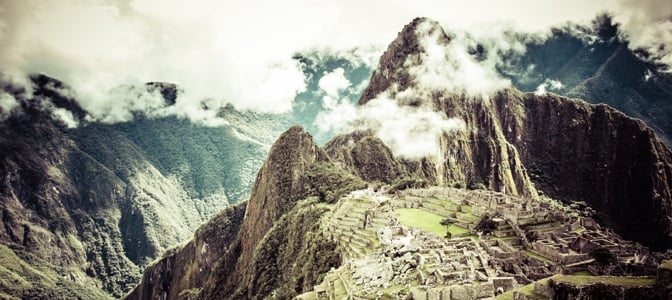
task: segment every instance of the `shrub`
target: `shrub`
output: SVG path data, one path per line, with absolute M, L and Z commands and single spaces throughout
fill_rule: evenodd
M 412 177 L 402 177 L 394 182 L 391 186 L 389 192 L 389 193 L 393 193 L 399 191 L 405 190 L 411 188 L 422 188 L 427 187 L 428 184 L 426 180 Z
M 305 173 L 303 180 L 305 192 L 306 196 L 318 196 L 321 202 L 334 203 L 339 199 L 352 191 L 367 188 L 367 183 L 359 178 L 346 172 L 343 170 L 329 163 L 316 163 Z
M 481 219 L 475 228 L 476 231 L 479 231 L 486 235 L 492 232 L 497 228 L 497 224 L 490 216 L 486 214 Z

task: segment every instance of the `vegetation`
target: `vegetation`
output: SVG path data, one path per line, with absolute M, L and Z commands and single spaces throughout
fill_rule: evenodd
M 1 293 L 0 298 L 7 299 L 112 299 L 109 295 L 104 294 L 93 286 L 94 282 L 87 279 L 81 271 L 73 268 L 66 268 L 55 266 L 23 250 L 17 248 L 13 249 L 0 244 L 0 287 Z M 74 281 L 75 277 L 83 281 Z
M 485 214 L 478 223 L 475 228 L 476 231 L 479 231 L 486 235 L 492 233 L 497 227 L 497 223 L 487 214 Z
M 367 183 L 355 176 L 337 167 L 330 163 L 320 162 L 312 165 L 304 176 L 304 187 L 307 195 L 314 196 L 318 196 L 321 202 L 334 203 L 339 199 L 352 191 L 366 188 Z
M 659 268 L 670 270 L 672 270 L 672 260 L 668 260 L 663 260 L 660 265 Z
M 289 299 L 301 293 L 311 290 L 321 276 L 333 267 L 339 267 L 341 259 L 336 249 L 336 244 L 321 233 L 320 224 L 320 218 L 329 209 L 325 208 L 312 207 L 314 200 L 308 199 L 302 201 L 293 209 L 282 217 L 265 236 L 258 246 L 255 255 L 255 273 L 254 286 L 250 289 L 252 298 L 262 298 L 271 294 L 276 299 Z
M 470 232 L 471 232 L 471 230 L 460 226 L 455 224 L 452 224 L 452 225 L 448 227 L 448 232 L 449 232 L 454 236 L 462 236 Z
M 453 222 L 449 219 L 444 219 L 442 220 L 441 220 L 440 224 L 446 227 L 446 232 L 445 237 L 446 239 L 450 239 L 452 238 L 452 234 L 449 229 L 452 224 L 453 226 Z
M 573 273 L 572 275 L 577 276 L 595 276 L 590 271 L 586 270 L 581 270 Z
M 597 248 L 589 252 L 589 254 L 599 265 L 604 266 L 616 263 L 616 257 L 612 254 L 610 250 L 605 248 Z
M 598 283 L 609 285 L 629 287 L 648 286 L 654 285 L 656 281 L 656 277 L 624 277 L 602 276 L 585 276 L 563 275 L 557 275 L 551 278 L 555 283 L 563 283 L 575 286 L 585 286 Z
M 529 256 L 536 259 L 548 264 L 555 265 L 556 263 L 548 258 L 535 252 L 528 250 L 524 250 L 524 253 Z
M 441 223 L 444 218 L 436 214 L 419 209 L 413 208 L 397 208 L 395 211 L 401 224 L 405 226 L 419 228 L 436 235 L 443 237 L 447 231 Z
M 426 180 L 418 178 L 405 176 L 398 179 L 394 182 L 392 184 L 390 187 L 389 193 L 393 193 L 411 188 L 423 188 L 428 186 L 428 182 Z

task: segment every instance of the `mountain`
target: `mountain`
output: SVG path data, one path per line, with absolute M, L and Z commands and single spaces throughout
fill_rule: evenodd
M 534 197 L 537 189 L 554 198 L 571 202 L 585 201 L 598 211 L 602 219 L 625 237 L 639 241 L 656 248 L 668 248 L 672 245 L 670 217 L 672 177 L 672 152 L 644 122 L 629 117 L 606 105 L 591 105 L 581 101 L 550 94 L 540 96 L 506 88 L 489 97 L 473 97 L 433 90 L 433 99 L 423 99 L 448 116 L 465 120 L 467 129 L 442 138 L 442 151 L 438 159 L 436 184 L 456 181 L 466 186 L 473 182 L 484 185 L 490 189 L 517 195 Z M 417 39 L 425 32 L 440 32 L 436 43 L 449 43 L 450 39 L 437 22 L 420 18 L 405 27 L 382 56 L 379 67 L 373 74 L 369 85 L 358 102 L 362 105 L 394 85 L 398 94 L 419 84 L 409 72 L 407 58 L 425 51 Z M 419 30 L 419 24 L 429 24 Z
M 335 246 L 320 230 L 319 218 L 330 210 L 318 203 L 321 187 L 332 192 L 345 188 L 335 199 L 352 190 L 364 188 L 365 184 L 353 176 L 339 171 L 332 163 L 326 153 L 315 144 L 311 136 L 296 125 L 281 135 L 271 149 L 266 161 L 258 174 L 248 203 L 239 204 L 240 208 L 231 208 L 205 224 L 198 232 L 204 232 L 209 228 L 219 228 L 225 224 L 241 224 L 231 229 L 216 234 L 228 244 L 218 240 L 201 248 L 201 256 L 217 258 L 213 261 L 202 262 L 190 260 L 184 261 L 179 259 L 195 245 L 204 244 L 203 238 L 198 233 L 187 246 L 168 254 L 146 271 L 143 280 L 126 299 L 154 299 L 158 297 L 169 299 L 181 299 L 188 293 L 208 299 L 253 299 L 273 295 L 278 298 L 290 297 L 299 291 L 311 288 L 317 281 L 319 275 L 340 264 L 340 256 L 334 250 Z M 244 215 L 231 215 L 230 210 L 244 210 Z M 162 269 L 172 261 L 178 262 L 166 271 Z M 180 275 L 199 279 L 188 281 L 174 275 Z M 213 251 L 221 251 L 222 255 L 213 256 Z M 157 281 L 168 283 L 156 287 Z
M 187 245 L 170 252 L 146 270 L 142 280 L 126 299 L 290 299 L 361 297 L 471 299 L 493 297 L 504 291 L 523 297 L 567 295 L 593 297 L 660 299 L 671 289 L 666 275 L 669 254 L 650 251 L 670 249 L 670 217 L 672 152 L 642 120 L 633 119 L 606 105 L 596 105 L 552 94 L 524 93 L 510 87 L 488 94 L 473 95 L 438 89 L 416 94 L 422 79 L 409 70 L 416 64 L 426 64 L 421 54 L 428 50 L 420 40 L 432 36 L 438 45 L 448 45 L 452 40 L 435 21 L 419 18 L 405 26 L 384 54 L 359 102 L 363 107 L 382 93 L 393 101 L 395 93 L 417 96 L 398 105 L 429 107 L 446 117 L 464 120 L 464 128 L 441 134 L 437 155 L 418 159 L 400 158 L 371 129 L 338 135 L 320 149 L 301 127 L 291 127 L 276 141 L 258 174 L 248 203 L 227 209 L 205 224 Z M 584 285 L 586 276 L 552 275 L 566 272 L 613 276 L 593 278 L 603 285 Z M 213 228 L 221 229 L 218 239 Z
M 511 79 L 514 85 L 522 91 L 533 92 L 541 85 L 545 85 L 547 90 L 564 96 L 583 99 L 591 103 L 603 103 L 615 108 L 629 116 L 643 120 L 669 145 L 672 132 L 672 75 L 661 66 L 647 60 L 645 51 L 632 51 L 618 26 L 609 15 L 599 15 L 590 26 L 570 25 L 553 29 L 549 37 L 542 42 L 532 40 L 525 43 L 526 50 L 525 55 L 506 57 L 500 69 L 501 74 Z
M 267 150 L 267 139 L 274 139 L 273 126 L 287 122 L 282 115 L 275 118 L 237 111 L 229 106 L 223 112 L 232 125 L 219 127 L 204 127 L 175 117 L 149 118 L 139 115 L 131 122 L 115 124 L 91 123 L 87 121 L 87 113 L 75 99 L 69 98 L 66 84 L 42 75 L 31 77 L 34 90 L 31 95 L 21 88 L 3 84 L 4 90 L 18 100 L 20 105 L 0 125 L 0 156 L 3 179 L 0 185 L 0 202 L 3 219 L 0 229 L 0 240 L 8 257 L 12 258 L 16 268 L 4 267 L 0 272 L 3 295 L 7 297 L 29 298 L 36 295 L 88 299 L 123 295 L 136 283 L 143 267 L 167 249 L 189 238 L 200 224 L 222 209 L 243 199 L 250 190 L 254 172 L 258 169 Z M 168 104 L 174 103 L 174 85 L 152 84 L 147 88 L 161 88 Z M 62 113 L 71 116 L 80 126 L 71 129 L 62 117 Z M 25 284 L 12 284 L 17 280 Z

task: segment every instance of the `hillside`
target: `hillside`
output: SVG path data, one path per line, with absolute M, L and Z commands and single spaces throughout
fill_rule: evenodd
M 141 268 L 167 249 L 188 239 L 200 224 L 225 207 L 244 199 L 251 187 L 252 175 L 258 169 L 267 150 L 266 139 L 274 139 L 272 128 L 268 133 L 269 124 L 284 123 L 282 115 L 272 119 L 257 115 L 238 112 L 231 108 L 221 113 L 228 114 L 233 125 L 221 127 L 205 127 L 172 117 L 153 119 L 137 116 L 135 121 L 116 124 L 90 123 L 86 121 L 86 111 L 80 108 L 76 100 L 68 97 L 65 84 L 44 76 L 34 76 L 32 97 L 19 88 L 3 84 L 4 89 L 20 101 L 20 106 L 0 126 L 2 180 L 0 198 L 3 220 L 0 232 L 0 241 L 18 264 L 33 266 L 37 270 L 15 269 L 2 269 L 3 289 L 7 295 L 21 298 L 36 294 L 60 295 L 95 292 L 119 297 L 128 291 L 139 278 Z M 81 125 L 71 129 L 54 112 L 59 110 L 71 113 Z M 25 286 L 12 286 L 13 279 L 28 282 Z M 250 128 L 257 129 L 256 140 L 244 137 L 251 135 Z M 41 275 L 45 280 L 33 280 Z M 55 271 L 61 277 L 52 277 Z

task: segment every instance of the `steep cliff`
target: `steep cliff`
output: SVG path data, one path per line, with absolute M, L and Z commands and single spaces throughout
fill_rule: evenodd
M 189 299 L 189 295 L 197 295 L 212 271 L 212 264 L 224 255 L 236 237 L 242 223 L 246 207 L 246 202 L 236 205 L 228 208 L 219 213 L 197 230 L 193 239 L 183 246 L 172 249 L 165 254 L 144 273 L 141 283 L 126 297 L 132 299 Z
M 464 120 L 467 130 L 445 134 L 441 139 L 441 152 L 437 159 L 437 183 L 459 182 L 466 185 L 481 184 L 493 190 L 534 197 L 537 189 L 551 196 L 569 201 L 586 201 L 602 214 L 603 220 L 625 236 L 658 248 L 669 247 L 672 242 L 672 222 L 670 218 L 672 175 L 672 153 L 643 122 L 631 118 L 605 105 L 595 105 L 550 94 L 543 95 L 527 94 L 508 88 L 489 94 L 473 94 L 430 87 L 428 92 L 421 78 L 408 70 L 414 66 L 430 63 L 422 60 L 427 51 L 420 40 L 431 38 L 433 45 L 444 46 L 450 44 L 450 39 L 436 22 L 425 19 L 416 19 L 402 30 L 381 58 L 379 69 L 373 73 L 370 84 L 358 102 L 363 105 L 382 94 L 402 94 L 425 88 L 422 94 L 418 93 L 415 101 L 401 105 L 419 105 L 416 103 L 430 103 L 434 109 L 446 115 Z
M 88 123 L 87 114 L 70 95 L 66 85 L 45 76 L 32 76 L 33 92 L 1 81 L 2 90 L 17 101 L 19 106 L 10 112 L 2 112 L 3 120 L 0 124 L 0 212 L 2 219 L 0 226 L 0 241 L 22 264 L 35 266 L 45 280 L 26 269 L 0 269 L 0 291 L 10 296 L 24 298 L 39 294 L 61 297 L 83 294 L 93 295 L 79 298 L 104 298 L 106 293 L 118 297 L 128 292 L 138 281 L 141 268 L 167 249 L 189 238 L 201 223 L 215 213 L 248 193 L 254 173 L 263 162 L 263 156 L 267 150 L 262 142 L 245 139 L 247 125 L 264 123 L 261 117 L 237 112 L 231 108 L 221 113 L 231 115 L 231 121 L 243 123 L 221 127 L 205 127 L 175 118 L 148 119 L 138 115 L 134 121 L 120 124 Z M 152 84 L 153 88 L 164 88 L 167 104 L 172 103 L 170 85 Z M 11 285 L 18 278 L 33 285 Z

